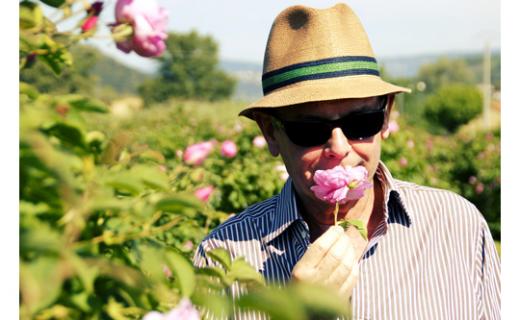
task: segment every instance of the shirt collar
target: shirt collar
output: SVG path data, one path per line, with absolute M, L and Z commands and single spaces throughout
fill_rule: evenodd
M 270 219 L 266 235 L 262 238 L 265 243 L 272 241 L 282 233 L 294 222 L 298 220 L 304 221 L 297 210 L 296 197 L 291 178 L 289 176 L 281 192 L 277 197 L 274 213 Z M 382 161 L 380 161 L 375 176 L 382 183 L 384 190 L 384 198 L 387 205 L 384 207 L 385 221 L 388 223 L 397 222 L 410 226 L 412 219 L 406 207 L 406 200 L 400 190 L 398 185 L 387 168 Z
M 404 194 L 400 189 L 399 185 L 393 177 L 388 169 L 381 160 L 380 160 L 375 176 L 382 184 L 384 191 L 384 200 L 386 204 L 384 211 L 385 221 L 388 223 L 392 223 L 397 222 L 402 224 L 408 226 L 412 223 L 412 217 L 410 214 L 409 205 L 406 204 L 406 198 Z
M 275 238 L 283 232 L 296 220 L 303 220 L 298 212 L 296 202 L 296 196 L 294 192 L 294 188 L 292 183 L 292 179 L 289 177 L 277 198 L 274 213 L 270 220 L 270 223 L 267 229 L 267 234 L 263 238 L 264 242 L 269 242 Z

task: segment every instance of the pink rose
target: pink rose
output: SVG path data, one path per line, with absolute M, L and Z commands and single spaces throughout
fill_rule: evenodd
M 167 11 L 163 8 L 159 7 L 155 0 L 118 0 L 115 7 L 116 25 L 125 23 L 130 24 L 133 28 L 133 36 L 116 43 L 117 48 L 127 53 L 133 50 L 139 55 L 145 57 L 153 57 L 161 55 L 166 48 L 165 41 L 167 37 L 166 31 L 168 16 Z
M 183 245 L 183 249 L 191 251 L 193 249 L 194 245 L 192 241 L 190 240 L 186 241 Z
M 475 191 L 477 194 L 481 194 L 485 189 L 485 187 L 483 183 L 479 182 L 475 187 Z
M 176 307 L 166 314 L 164 320 L 199 320 L 200 316 L 198 310 L 192 305 L 190 300 L 186 298 L 183 298 Z
M 170 270 L 168 266 L 164 265 L 163 266 L 163 272 L 165 276 L 165 277 L 169 278 L 173 276 L 171 275 L 173 275 L 171 270 Z
M 399 162 L 401 166 L 402 167 L 406 167 L 408 165 L 408 161 L 405 157 L 401 157 L 399 161 Z
M 393 133 L 399 131 L 399 126 L 397 122 L 393 120 L 388 123 L 388 129 L 390 133 Z
M 200 165 L 207 157 L 213 149 L 213 142 L 207 141 L 188 146 L 183 155 L 183 159 L 187 164 Z
M 338 203 L 344 203 L 350 200 L 355 200 L 361 198 L 364 194 L 364 190 L 373 187 L 371 183 L 367 181 L 368 176 L 368 172 L 363 166 L 351 167 L 350 166 L 345 168 L 339 165 L 329 170 L 317 170 L 314 175 L 313 179 L 315 183 L 311 188 L 311 189 L 318 198 L 333 204 Z
M 207 202 L 214 191 L 214 188 L 211 186 L 205 186 L 207 187 L 203 187 L 196 190 L 194 194 L 200 200 L 204 202 Z
M 236 144 L 232 141 L 231 140 L 227 140 L 223 142 L 221 146 L 221 155 L 227 158 L 231 158 L 235 157 L 238 151 Z
M 289 175 L 285 166 L 285 165 L 281 164 L 283 165 L 279 165 L 275 166 L 275 170 L 279 171 L 280 173 L 280 179 L 284 181 L 288 179 L 289 177 Z
M 143 320 L 164 320 L 164 315 L 161 313 L 157 311 L 150 311 L 152 312 L 148 312 L 142 319 Z
M 175 308 L 165 314 L 156 311 L 152 311 L 148 313 L 144 316 L 142 320 L 200 320 L 200 315 L 197 309 L 192 305 L 190 300 L 184 297 Z
M 262 148 L 266 146 L 266 141 L 264 137 L 262 136 L 256 136 L 253 140 L 253 145 L 258 148 Z

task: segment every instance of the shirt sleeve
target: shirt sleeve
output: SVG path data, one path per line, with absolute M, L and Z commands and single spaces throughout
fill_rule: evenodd
M 477 265 L 479 276 L 479 280 L 478 293 L 479 291 L 482 310 L 482 319 L 501 319 L 500 311 L 501 299 L 500 293 L 501 291 L 500 274 L 500 259 L 497 251 L 487 223 L 483 220 L 482 224 L 477 256 Z

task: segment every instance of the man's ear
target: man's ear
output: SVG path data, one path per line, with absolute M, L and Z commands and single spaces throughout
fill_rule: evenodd
M 383 140 L 388 138 L 390 134 L 389 125 L 391 111 L 393 107 L 395 99 L 395 94 L 389 94 L 388 97 L 387 106 L 385 114 L 385 118 L 382 130 L 381 131 L 381 136 Z
M 257 112 L 255 115 L 255 119 L 268 145 L 269 150 L 271 154 L 275 157 L 280 154 L 279 150 L 279 146 L 274 134 L 275 129 L 273 125 L 271 116 L 261 112 Z

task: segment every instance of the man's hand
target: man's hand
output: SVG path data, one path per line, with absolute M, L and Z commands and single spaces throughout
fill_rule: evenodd
M 312 282 L 326 285 L 335 289 L 342 296 L 349 299 L 358 278 L 359 267 L 358 263 L 363 253 L 367 243 L 354 227 L 349 227 L 346 232 L 341 226 L 332 226 L 312 244 L 302 258 L 295 266 L 292 272 L 293 279 Z

